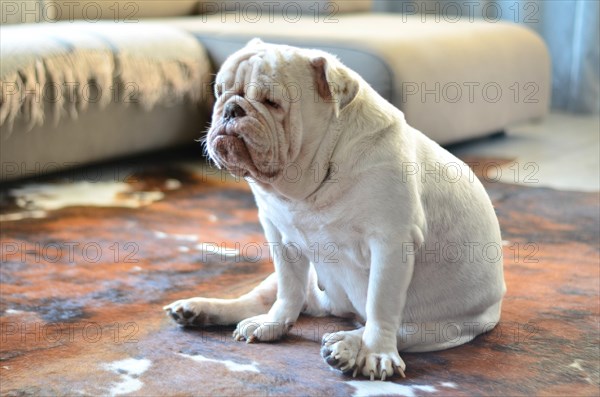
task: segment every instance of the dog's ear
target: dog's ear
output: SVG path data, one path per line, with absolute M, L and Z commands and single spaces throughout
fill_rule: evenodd
M 343 67 L 338 67 L 324 57 L 319 57 L 312 58 L 310 63 L 314 73 L 315 83 L 315 88 L 319 96 L 325 101 L 334 103 L 336 107 L 335 111 L 337 117 L 340 111 L 346 107 L 356 97 L 359 87 L 358 83 Z
M 264 44 L 264 42 L 259 38 L 252 38 L 246 45 L 246 47 L 250 47 L 257 46 Z

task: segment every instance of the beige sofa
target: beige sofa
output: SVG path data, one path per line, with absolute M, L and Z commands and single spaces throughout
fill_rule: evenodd
M 177 1 L 77 2 L 78 9 L 69 1 L 25 1 L 19 9 L 7 7 L 0 0 L 0 20 L 2 101 L 0 105 L 0 180 L 15 179 L 184 143 L 194 144 L 193 139 L 200 137 L 208 124 L 212 99 L 210 85 L 212 77 L 227 56 L 254 36 L 269 41 L 323 49 L 338 55 L 343 62 L 360 73 L 379 93 L 404 112 L 409 122 L 440 143 L 445 144 L 483 136 L 500 131 L 513 123 L 541 117 L 548 111 L 550 91 L 550 61 L 544 42 L 531 30 L 509 23 L 465 20 L 424 23 L 419 16 L 371 13 L 369 1 L 303 2 L 283 1 L 274 3 L 218 1 Z

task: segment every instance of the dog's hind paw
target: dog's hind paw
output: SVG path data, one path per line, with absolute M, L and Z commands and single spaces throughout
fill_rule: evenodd
M 204 300 L 201 298 L 190 298 L 176 301 L 168 305 L 163 307 L 163 309 L 171 319 L 180 325 L 185 326 L 203 327 L 215 324 L 215 319 L 213 315 L 211 315 L 209 302 Z

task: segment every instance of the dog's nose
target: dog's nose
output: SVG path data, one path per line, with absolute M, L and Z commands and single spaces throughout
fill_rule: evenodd
M 226 104 L 224 111 L 224 119 L 227 120 L 245 116 L 246 114 L 244 110 L 238 103 L 234 102 L 230 102 Z

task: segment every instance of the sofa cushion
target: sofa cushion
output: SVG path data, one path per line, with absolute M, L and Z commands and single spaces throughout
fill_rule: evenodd
M 354 54 L 362 52 L 378 57 L 392 74 L 387 91 L 373 82 L 382 80 L 381 68 L 363 68 L 359 73 L 404 113 L 409 123 L 440 143 L 449 143 L 493 133 L 506 128 L 509 124 L 543 116 L 548 112 L 550 93 L 550 62 L 547 48 L 539 36 L 525 27 L 503 22 L 490 23 L 483 20 L 446 21 L 423 23 L 420 17 L 396 14 L 359 13 L 336 15 L 336 23 L 329 23 L 323 18 L 300 18 L 292 22 L 284 17 L 263 18 L 259 21 L 240 20 L 236 24 L 228 19 L 224 24 L 220 15 L 177 18 L 163 21 L 195 34 L 199 39 L 207 42 L 217 40 L 242 42 L 253 37 L 260 37 L 266 41 L 281 42 L 310 47 L 326 47 L 352 68 L 359 69 L 347 49 L 352 49 Z M 208 44 L 209 54 L 217 67 L 235 46 L 219 48 Z M 236 16 L 224 15 L 230 19 Z
M 1 53 L 0 76 L 2 99 L 0 103 L 0 125 L 7 131 L 17 116 L 25 119 L 30 127 L 41 124 L 45 121 L 44 107 L 51 108 L 56 123 L 65 112 L 74 117 L 91 103 L 97 103 L 103 106 L 115 99 L 124 103 L 136 102 L 146 110 L 151 110 L 154 104 L 176 102 L 187 96 L 196 102 L 202 93 L 203 83 L 207 83 L 210 75 L 210 66 L 200 43 L 186 33 L 166 26 L 142 23 L 131 24 L 64 22 L 54 24 L 14 25 L 1 27 Z
M 36 164 L 54 162 L 58 164 L 76 163 L 80 164 L 101 160 L 125 153 L 132 153 L 182 142 L 183 134 L 190 143 L 201 134 L 203 123 L 186 124 L 187 121 L 199 119 L 199 106 L 204 106 L 201 116 L 207 115 L 211 97 L 202 96 L 210 85 L 212 69 L 203 47 L 193 36 L 168 26 L 144 23 L 122 24 L 106 21 L 92 24 L 81 21 L 0 26 L 0 90 L 2 97 L 0 104 L 0 152 L 3 163 L 1 179 L 16 175 L 6 175 L 4 166 L 8 164 L 25 164 L 25 168 L 32 169 Z

